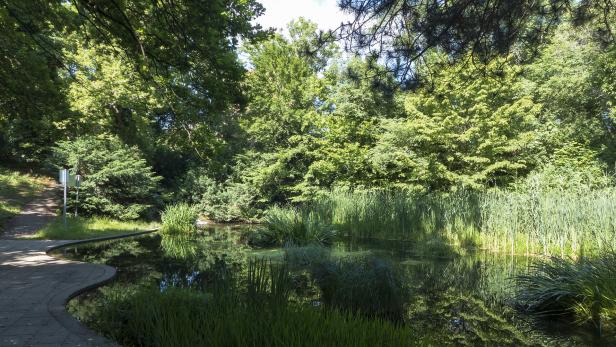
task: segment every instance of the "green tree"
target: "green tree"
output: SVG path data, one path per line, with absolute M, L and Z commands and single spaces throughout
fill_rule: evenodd
M 541 154 L 541 128 L 538 121 L 542 106 L 522 94 L 518 82 L 519 69 L 499 62 L 493 62 L 488 71 L 459 65 L 440 71 L 433 86 L 408 94 L 405 101 L 406 118 L 382 120 L 382 133 L 377 144 L 370 152 L 372 165 L 382 186 L 392 184 L 406 186 L 413 189 L 445 189 L 459 185 L 478 188 L 488 185 L 503 185 L 527 173 L 536 166 Z
M 141 152 L 135 147 L 130 147 L 114 136 L 103 137 L 84 137 L 71 141 L 61 141 L 54 149 L 52 164 L 57 168 L 69 167 L 72 174 L 80 174 L 83 178 L 79 194 L 79 209 L 89 215 L 106 215 L 121 219 L 136 219 L 140 217 L 153 217 L 152 207 L 159 203 L 159 190 L 158 183 L 161 178 L 155 175 L 151 168 L 147 164 Z

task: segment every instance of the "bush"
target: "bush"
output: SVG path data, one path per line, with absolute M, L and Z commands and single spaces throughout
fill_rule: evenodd
M 178 197 L 199 205 L 202 212 L 210 219 L 219 222 L 251 222 L 257 220 L 262 211 L 255 207 L 256 193 L 248 184 L 229 181 L 221 184 L 209 176 L 206 170 L 193 168 L 186 173 L 180 184 Z
M 616 325 L 616 252 L 606 252 L 595 258 L 578 260 L 555 258 L 537 261 L 532 267 L 529 274 L 516 276 L 516 280 L 520 288 L 516 299 L 526 311 L 541 316 L 574 316 L 579 324 L 591 322 L 599 332 L 608 329 L 613 329 Z
M 162 225 L 161 232 L 165 234 L 173 235 L 194 233 L 197 230 L 196 223 L 198 216 L 198 212 L 195 207 L 184 203 L 179 203 L 179 204 L 168 206 L 164 211 L 161 216 Z
M 158 185 L 161 178 L 155 175 L 151 167 L 147 164 L 138 148 L 129 146 L 123 143 L 115 136 L 109 137 L 85 137 L 72 141 L 59 142 L 55 148 L 51 162 L 56 169 L 69 167 L 72 174 L 80 174 L 83 178 L 79 192 L 79 210 L 82 214 L 91 215 L 104 215 L 123 220 L 128 220 L 153 216 L 153 207 L 159 202 Z M 73 198 L 70 204 L 74 204 Z

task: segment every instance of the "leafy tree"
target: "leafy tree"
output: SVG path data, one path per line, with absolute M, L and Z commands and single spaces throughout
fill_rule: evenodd
M 147 164 L 140 151 L 135 147 L 131 147 L 123 143 L 116 137 L 83 137 L 72 141 L 61 141 L 54 149 L 52 164 L 57 168 L 69 167 L 72 174 L 80 174 L 83 178 L 79 193 L 79 209 L 87 214 L 106 215 L 121 219 L 136 219 L 140 217 L 152 217 L 152 209 L 159 203 L 158 184 L 161 178 L 153 173 L 152 169 Z
M 237 1 L 207 1 L 183 0 L 170 3 L 143 1 L 24 1 L 8 0 L 0 3 L 0 23 L 5 30 L 1 33 L 7 52 L 1 58 L 0 78 L 12 81 L 0 87 L 0 124 L 6 125 L 0 135 L 13 156 L 37 156 L 29 160 L 40 160 L 43 154 L 29 154 L 25 147 L 44 153 L 57 139 L 69 137 L 74 130 L 87 128 L 88 133 L 116 134 L 129 143 L 136 143 L 148 151 L 157 152 L 151 142 L 142 140 L 153 137 L 161 140 L 160 144 L 188 154 L 185 158 L 206 161 L 216 154 L 224 142 L 224 129 L 212 125 L 222 124 L 231 107 L 236 108 L 244 102 L 239 86 L 245 70 L 235 53 L 240 40 L 255 42 L 268 33 L 250 22 L 264 11 L 255 0 Z
M 376 146 L 371 149 L 371 162 L 382 185 L 393 184 L 407 186 L 413 189 L 446 189 L 457 184 L 479 189 L 486 185 L 505 184 L 527 173 L 535 167 L 541 153 L 540 137 L 541 129 L 538 122 L 541 106 L 521 94 L 517 82 L 518 68 L 501 68 L 502 64 L 495 62 L 490 67 L 492 72 L 487 75 L 466 66 L 455 66 L 440 72 L 433 87 L 408 94 L 405 102 L 406 118 L 382 121 L 382 133 Z
M 548 151 L 554 151 L 570 143 L 583 144 L 597 153 L 601 157 L 608 161 L 616 159 L 612 154 L 614 147 L 613 121 L 610 116 L 610 100 L 609 91 L 602 90 L 606 86 L 602 81 L 613 79 L 616 75 L 609 72 L 609 53 L 604 51 L 592 38 L 592 29 L 588 27 L 573 28 L 566 23 L 559 27 L 550 44 L 545 47 L 536 61 L 524 67 L 524 83 L 525 93 L 543 106 L 542 121 L 552 129 L 545 140 Z
M 353 20 L 342 24 L 336 31 L 337 37 L 344 41 L 346 50 L 360 52 L 369 56 L 382 58 L 391 71 L 402 81 L 416 82 L 417 73 L 422 71 L 415 68 L 417 64 L 422 64 L 432 48 L 462 62 L 469 54 L 484 61 L 511 53 L 512 46 L 525 46 L 532 50 L 539 48 L 555 27 L 564 19 L 571 18 L 574 24 L 579 25 L 591 22 L 596 23 L 596 31 L 603 42 L 615 43 L 613 23 L 614 7 L 610 0 L 585 1 L 563 0 L 539 1 L 475 0 L 433 1 L 429 0 L 343 0 L 339 2 L 341 9 L 353 16 Z

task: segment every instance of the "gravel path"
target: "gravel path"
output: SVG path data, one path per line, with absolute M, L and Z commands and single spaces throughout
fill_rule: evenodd
M 8 239 L 14 239 L 35 234 L 40 229 L 53 220 L 57 215 L 59 208 L 59 203 L 57 197 L 59 189 L 51 185 L 43 191 L 40 198 L 36 199 L 25 205 L 20 214 L 10 220 L 5 227 L 5 232 L 0 235 L 1 238 Z

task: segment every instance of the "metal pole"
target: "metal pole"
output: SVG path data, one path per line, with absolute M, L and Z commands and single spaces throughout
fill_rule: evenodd
M 79 185 L 80 185 L 79 182 L 80 178 L 78 174 L 76 177 L 77 182 L 76 183 L 77 188 L 76 192 L 75 209 L 75 217 L 79 216 L 78 215 L 78 209 Z
M 68 171 L 66 168 L 63 172 L 64 180 L 64 184 L 63 182 L 64 188 L 64 193 L 63 195 L 64 199 L 63 212 L 64 220 L 64 224 L 66 227 L 67 223 L 67 200 L 68 180 Z

